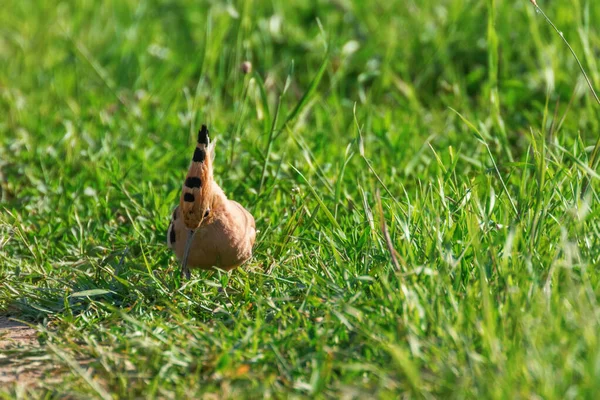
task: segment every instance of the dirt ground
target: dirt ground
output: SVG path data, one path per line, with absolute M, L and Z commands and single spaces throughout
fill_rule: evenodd
M 36 361 L 34 357 L 30 357 L 32 352 L 39 348 L 39 344 L 37 340 L 36 331 L 25 324 L 15 321 L 5 316 L 0 315 L 0 385 L 13 383 L 17 382 L 21 385 L 31 385 L 37 382 L 42 370 L 40 361 Z

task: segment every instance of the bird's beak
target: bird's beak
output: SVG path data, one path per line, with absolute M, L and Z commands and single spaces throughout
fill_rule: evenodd
M 184 277 L 189 280 L 191 276 L 190 270 L 187 266 L 188 259 L 189 253 L 194 236 L 197 230 L 202 224 L 207 214 L 203 215 L 199 224 L 198 223 L 198 228 L 189 231 L 189 234 L 186 243 L 184 251 L 184 255 L 182 265 L 181 273 L 182 277 Z M 211 209 L 206 209 L 209 210 Z
M 189 268 L 187 266 L 189 253 L 192 241 L 196 230 L 190 230 L 188 236 L 185 247 L 184 251 L 184 255 L 183 259 L 181 272 L 182 278 L 184 277 L 189 280 L 191 276 Z

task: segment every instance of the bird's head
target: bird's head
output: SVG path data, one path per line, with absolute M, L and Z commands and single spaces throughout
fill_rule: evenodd
M 182 214 L 184 223 L 189 230 L 194 230 L 210 219 L 211 207 L 214 198 L 213 181 L 212 158 L 209 134 L 206 125 L 202 125 L 202 127 L 198 134 L 197 144 L 184 182 L 180 199 L 180 207 Z

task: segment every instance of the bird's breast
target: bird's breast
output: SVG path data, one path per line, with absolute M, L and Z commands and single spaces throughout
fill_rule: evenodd
M 210 219 L 201 225 L 195 232 L 188 258 L 188 264 L 190 268 L 208 269 L 215 267 L 226 270 L 237 267 L 251 257 L 255 237 L 254 218 L 244 209 L 238 203 L 232 202 L 211 211 Z M 186 241 L 190 231 L 181 219 L 175 219 L 172 224 L 168 239 L 179 260 L 183 259 Z

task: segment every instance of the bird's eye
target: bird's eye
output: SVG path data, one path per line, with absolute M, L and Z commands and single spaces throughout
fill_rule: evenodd
M 204 214 L 204 218 L 208 217 L 208 216 L 210 212 L 210 211 L 211 210 L 207 209 Z

